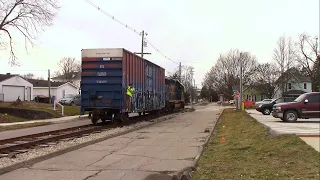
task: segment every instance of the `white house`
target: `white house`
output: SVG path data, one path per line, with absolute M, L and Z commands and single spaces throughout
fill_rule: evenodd
M 50 94 L 52 98 L 53 96 L 55 100 L 58 101 L 63 98 L 66 94 L 79 94 L 79 90 L 77 86 L 69 82 L 50 82 Z M 48 81 L 44 80 L 28 79 L 29 82 L 33 84 L 33 99 L 37 96 L 43 96 L 48 97 L 49 95 L 49 90 Z
M 25 79 L 19 76 L 20 75 L 15 75 L 8 73 L 6 74 L 0 74 L 0 101 L 8 102 L 12 102 L 18 99 L 18 97 L 23 101 L 28 101 L 32 100 L 33 90 L 33 85 Z
M 276 85 L 274 96 L 273 98 L 278 98 L 282 96 L 298 96 L 304 93 L 312 92 L 312 82 L 310 78 L 301 74 L 299 71 L 294 68 L 287 70 L 283 75 L 282 75 L 278 78 L 277 83 L 277 87 Z M 282 83 L 281 84 L 282 77 L 286 83 L 284 83 L 284 90 L 282 91 L 281 89 Z M 283 95 L 282 93 L 283 91 Z
M 76 72 L 72 73 L 72 77 L 71 75 L 72 78 L 70 82 L 75 85 L 79 88 L 80 88 L 81 78 L 81 72 Z M 59 76 L 51 78 L 52 81 L 57 82 L 69 82 L 64 78 L 66 77 L 62 75 L 60 76 Z

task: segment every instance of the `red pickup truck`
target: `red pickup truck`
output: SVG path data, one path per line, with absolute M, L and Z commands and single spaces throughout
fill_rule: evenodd
M 289 122 L 295 122 L 299 118 L 307 119 L 312 118 L 320 118 L 320 92 L 313 92 L 309 93 L 305 93 L 301 95 L 292 102 L 274 104 L 272 112 L 272 116 L 276 118 L 280 118 L 282 121 Z

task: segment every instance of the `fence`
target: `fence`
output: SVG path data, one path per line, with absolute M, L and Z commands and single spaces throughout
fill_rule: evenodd
M 4 94 L 1 94 L 0 92 L 0 102 L 3 102 L 4 100 Z

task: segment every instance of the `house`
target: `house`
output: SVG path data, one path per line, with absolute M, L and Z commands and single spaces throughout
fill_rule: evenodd
M 80 88 L 81 78 L 81 72 L 75 72 L 71 74 L 70 77 L 72 77 L 70 81 L 71 83 L 75 85 L 79 88 Z M 55 82 L 68 82 L 65 77 L 64 75 L 62 75 L 55 77 L 51 78 L 52 81 Z
M 50 94 L 52 98 L 56 101 L 58 101 L 62 99 L 66 94 L 79 94 L 79 90 L 77 86 L 69 82 L 50 82 Z M 42 96 L 49 97 L 49 90 L 48 81 L 46 80 L 28 79 L 28 80 L 33 86 L 33 99 L 38 96 Z
M 256 101 L 254 102 L 261 101 L 264 99 L 269 98 L 264 94 L 255 89 L 254 88 L 254 87 L 248 85 L 244 85 L 243 88 L 243 100 Z M 238 85 L 234 86 L 233 87 L 233 91 L 236 92 L 240 92 L 240 86 Z
M 23 101 L 30 101 L 32 100 L 33 90 L 33 85 L 25 79 L 23 78 L 18 75 L 8 73 L 6 74 L 0 74 L 0 101 L 7 102 L 12 102 L 18 99 L 18 97 Z
M 272 98 L 287 97 L 296 97 L 304 93 L 312 92 L 312 83 L 311 78 L 308 77 L 303 75 L 295 68 L 291 68 L 281 75 L 276 81 L 277 85 L 275 89 L 274 97 Z M 285 83 L 284 82 L 282 86 L 282 78 Z M 283 86 L 283 91 L 282 89 Z

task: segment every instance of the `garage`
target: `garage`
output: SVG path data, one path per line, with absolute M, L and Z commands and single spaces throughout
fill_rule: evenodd
M 4 96 L 4 101 L 6 102 L 15 101 L 18 97 L 18 95 L 23 102 L 24 99 L 25 91 L 23 86 L 7 86 L 3 85 L 2 88 L 2 89 Z
M 5 74 L 0 74 L 0 102 L 11 102 L 16 101 L 18 97 L 23 101 L 30 101 L 33 94 L 33 84 L 32 84 L 26 79 L 17 75 L 13 75 L 9 73 Z

